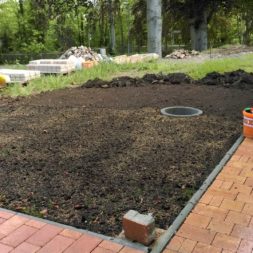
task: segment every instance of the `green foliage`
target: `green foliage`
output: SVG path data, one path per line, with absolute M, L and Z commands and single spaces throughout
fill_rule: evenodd
M 99 0 L 95 1 L 81 0 L 47 0 L 43 1 L 29 0 L 10 0 L 0 6 L 0 53 L 14 52 L 35 53 L 54 51 L 63 51 L 71 46 L 76 46 L 81 44 L 95 48 L 105 47 L 109 49 L 111 38 L 111 25 L 112 16 L 115 23 L 114 27 L 116 38 L 116 48 L 112 54 L 140 52 L 146 51 L 147 36 L 146 25 L 146 0 Z M 204 10 L 208 13 L 209 28 L 208 28 L 210 41 L 209 45 L 213 47 L 220 46 L 224 44 L 241 43 L 251 45 L 253 38 L 253 23 L 252 19 L 253 9 L 253 0 L 244 1 L 238 0 L 203 0 L 199 1 L 187 0 L 170 0 L 172 1 L 163 0 L 163 51 L 166 53 L 170 51 L 172 44 L 190 46 L 190 21 L 193 15 L 201 17 L 200 13 Z M 111 1 L 112 6 L 108 5 Z

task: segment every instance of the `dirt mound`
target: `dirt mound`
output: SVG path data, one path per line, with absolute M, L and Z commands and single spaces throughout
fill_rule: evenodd
M 134 87 L 145 86 L 148 84 L 152 85 L 157 84 L 188 84 L 193 82 L 193 79 L 187 75 L 183 73 L 174 73 L 166 75 L 160 74 L 147 74 L 145 75 L 141 78 L 135 78 L 124 76 L 115 78 L 110 81 L 106 81 L 99 79 L 89 80 L 80 87 L 87 88 L 102 88 L 123 87 Z
M 126 76 L 119 77 L 115 78 L 110 81 L 106 81 L 99 79 L 89 80 L 80 87 L 85 88 L 102 88 L 125 87 L 138 87 L 150 85 L 162 84 L 166 85 L 187 84 L 215 85 L 219 86 L 223 86 L 227 88 L 231 87 L 241 89 L 253 89 L 253 73 L 248 73 L 243 70 L 239 70 L 231 72 L 227 72 L 223 74 L 217 72 L 213 72 L 208 74 L 203 78 L 198 80 L 194 80 L 189 76 L 183 73 L 173 73 L 165 75 L 163 74 L 147 74 L 140 78 L 134 78 Z
M 228 72 L 221 74 L 217 72 L 213 72 L 208 74 L 203 78 L 199 80 L 198 79 L 198 83 L 208 85 L 221 85 L 228 88 L 233 87 L 242 89 L 247 88 L 253 88 L 253 75 L 252 73 L 248 73 L 243 70 L 236 70 L 238 71 Z

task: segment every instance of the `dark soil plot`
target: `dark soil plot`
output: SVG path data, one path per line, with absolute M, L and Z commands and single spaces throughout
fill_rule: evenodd
M 99 88 L 83 89 L 67 89 L 43 94 L 33 97 L 12 101 L 7 99 L 0 101 L 0 206 L 44 217 L 57 221 L 109 235 L 114 235 L 120 233 L 122 216 L 131 208 L 143 213 L 154 213 L 158 227 L 167 228 L 188 200 L 241 133 L 241 110 L 245 107 L 251 105 L 253 92 L 236 89 L 228 89 L 217 86 L 199 86 L 191 84 L 184 85 L 162 85 L 103 89 Z M 160 115 L 160 108 L 174 105 L 196 106 L 206 113 L 199 118 L 179 119 L 170 118 Z

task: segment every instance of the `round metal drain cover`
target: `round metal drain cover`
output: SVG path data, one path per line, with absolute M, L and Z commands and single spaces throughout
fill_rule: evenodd
M 175 117 L 189 117 L 198 116 L 204 113 L 203 112 L 203 111 L 196 108 L 190 107 L 179 106 L 175 106 L 173 107 L 169 107 L 161 109 L 161 112 L 163 115 Z

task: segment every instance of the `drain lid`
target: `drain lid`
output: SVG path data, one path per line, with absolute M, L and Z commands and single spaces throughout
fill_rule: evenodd
M 161 113 L 166 116 L 179 117 L 189 117 L 198 116 L 203 114 L 203 111 L 199 109 L 191 107 L 177 106 L 173 106 L 175 107 L 168 107 L 161 109 Z

